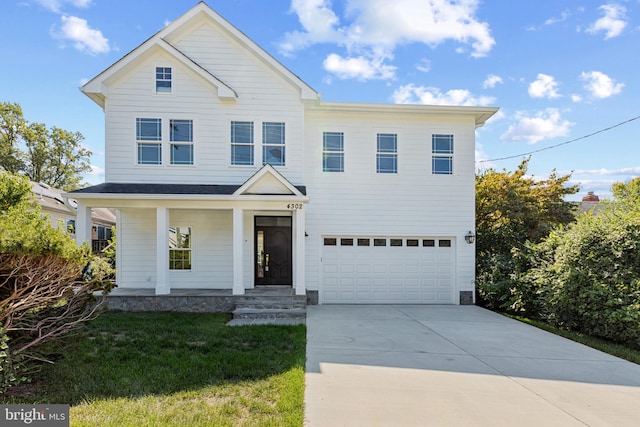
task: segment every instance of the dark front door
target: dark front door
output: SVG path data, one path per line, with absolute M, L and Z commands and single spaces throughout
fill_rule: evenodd
M 255 285 L 292 285 L 292 217 L 274 217 L 266 216 L 264 217 L 255 217 Z

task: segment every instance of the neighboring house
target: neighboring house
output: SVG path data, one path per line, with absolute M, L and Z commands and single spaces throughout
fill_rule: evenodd
M 75 237 L 75 225 L 77 204 L 75 200 L 63 197 L 63 192 L 44 183 L 31 182 L 31 186 L 34 197 L 39 204 L 43 213 L 47 215 L 52 225 L 56 227 L 62 224 L 71 235 Z M 92 209 L 91 214 L 91 238 L 92 248 L 94 252 L 98 252 L 108 245 L 108 241 L 111 237 L 112 229 L 116 223 L 116 216 L 110 209 L 97 207 Z
M 586 196 L 583 197 L 579 205 L 579 212 L 581 213 L 592 212 L 596 214 L 600 211 L 602 206 L 600 203 L 599 195 L 598 197 L 593 191 L 589 191 Z
M 78 202 L 77 241 L 87 240 L 90 207 L 117 208 L 117 283 L 120 288 L 154 288 L 156 294 L 169 294 L 176 289 L 229 289 L 237 296 L 257 286 L 293 286 L 297 295 L 317 294 L 321 303 L 473 303 L 475 246 L 471 243 L 475 223 L 474 188 L 475 130 L 498 110 L 490 107 L 399 105 L 323 102 L 319 94 L 202 1 L 80 88 L 105 111 L 105 183 L 70 193 Z

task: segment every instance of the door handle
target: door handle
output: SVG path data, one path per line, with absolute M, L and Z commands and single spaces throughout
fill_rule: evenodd
M 269 255 L 268 252 L 265 256 L 266 259 L 265 264 L 265 271 L 269 272 Z

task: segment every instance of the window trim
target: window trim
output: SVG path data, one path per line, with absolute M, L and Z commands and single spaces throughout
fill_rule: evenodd
M 398 174 L 398 133 L 380 132 L 376 132 L 376 174 Z M 392 136 L 394 140 L 394 144 L 393 151 L 389 150 L 380 150 L 381 137 L 388 137 Z M 393 159 L 394 167 L 393 169 L 382 169 L 380 163 L 383 158 Z
M 167 231 L 169 234 L 169 255 L 168 264 L 170 272 L 183 271 L 193 271 L 193 243 L 194 227 L 185 225 L 170 225 Z M 189 229 L 189 237 L 188 241 L 189 245 L 187 248 L 171 247 L 171 241 L 170 237 L 172 229 L 175 229 L 178 234 L 180 229 Z M 188 260 L 189 264 L 188 268 L 172 268 L 172 262 L 184 261 L 184 259 L 180 260 L 172 259 L 172 255 L 178 252 L 188 252 Z
M 270 121 L 263 121 L 261 126 L 262 132 L 262 166 L 268 163 L 272 166 L 277 167 L 286 167 L 286 122 Z M 280 126 L 282 130 L 280 143 L 266 142 L 266 131 L 267 127 L 272 125 L 276 125 Z M 281 152 L 281 158 L 279 162 L 267 162 L 267 153 L 268 147 L 280 147 L 282 151 Z
M 345 171 L 344 163 L 344 132 L 340 132 L 324 131 L 323 134 L 322 167 L 322 172 L 335 173 L 340 173 Z M 327 137 L 329 136 L 340 137 L 340 146 L 338 150 L 334 149 L 328 149 L 327 144 Z M 329 168 L 326 161 L 330 158 L 339 158 L 339 168 Z
M 451 133 L 432 133 L 432 148 L 431 152 L 432 162 L 432 175 L 453 175 L 453 159 L 455 151 L 454 143 L 455 141 L 455 136 Z M 437 139 L 446 138 L 448 139 L 449 146 L 444 148 L 438 147 Z M 444 168 L 439 167 L 443 162 L 447 162 L 448 167 Z
M 170 154 L 169 159 L 169 166 L 193 166 L 195 162 L 195 154 L 194 133 L 193 129 L 194 129 L 193 119 L 169 119 L 169 142 L 168 140 Z M 174 133 L 173 126 L 175 126 L 174 122 L 188 122 L 189 128 L 189 136 L 190 140 L 186 141 L 180 141 L 174 140 Z M 190 163 L 178 163 L 174 161 L 173 148 L 175 146 L 179 146 L 190 147 Z
M 135 126 L 136 156 L 136 164 L 144 166 L 158 166 L 162 165 L 162 118 L 150 117 L 136 117 Z M 150 149 L 155 147 L 158 154 L 157 157 L 157 161 L 151 161 L 143 160 L 142 154 L 145 148 Z M 156 130 L 157 132 L 155 136 L 149 136 L 143 135 L 142 128 L 144 124 L 151 125 L 151 121 L 155 121 Z
M 229 136 L 230 146 L 229 161 L 230 166 L 239 167 L 253 167 L 255 164 L 255 122 L 248 120 L 231 120 L 229 123 Z M 250 124 L 250 143 L 240 142 L 234 142 L 234 124 L 239 124 L 241 123 Z M 244 164 L 238 163 L 234 163 L 234 147 L 250 147 L 250 163 Z
M 154 94 L 173 94 L 173 66 L 155 66 L 154 81 Z M 169 82 L 168 90 L 159 90 L 159 87 L 165 87 L 157 85 L 160 83 L 164 83 L 165 82 Z M 164 78 L 158 78 L 160 74 Z M 166 77 L 168 73 L 168 78 Z

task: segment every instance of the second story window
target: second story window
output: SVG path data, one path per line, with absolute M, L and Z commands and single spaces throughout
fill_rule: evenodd
M 170 122 L 170 160 L 172 165 L 193 165 L 194 161 L 194 157 L 193 153 L 194 149 L 193 144 L 193 120 L 172 120 Z
M 156 67 L 156 71 L 155 86 L 156 93 L 172 93 L 172 67 Z
M 232 121 L 231 124 L 231 165 L 254 165 L 254 129 L 253 122 Z
M 273 166 L 285 166 L 285 124 L 278 122 L 264 122 L 262 128 L 263 156 L 262 163 L 265 164 L 269 163 Z
M 138 164 L 143 165 L 158 165 L 162 163 L 162 158 L 161 154 L 162 150 L 162 140 L 161 119 L 155 118 L 136 118 L 136 135 Z
M 323 132 L 323 172 L 344 172 L 344 134 L 341 132 Z
M 397 134 L 377 134 L 376 173 L 398 173 L 397 156 Z
M 453 174 L 453 135 L 445 134 L 432 134 L 432 174 Z

